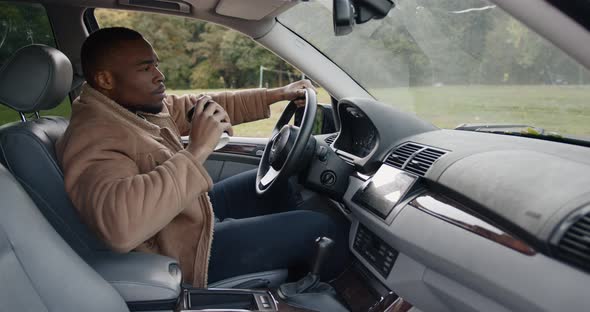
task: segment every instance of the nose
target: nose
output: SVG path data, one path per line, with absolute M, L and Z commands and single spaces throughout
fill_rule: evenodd
M 165 81 L 165 75 L 161 72 L 159 68 L 155 67 L 155 75 L 154 80 L 156 83 L 160 83 Z

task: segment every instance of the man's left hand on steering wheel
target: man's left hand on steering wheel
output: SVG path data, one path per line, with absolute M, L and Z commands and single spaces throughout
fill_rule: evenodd
M 317 93 L 316 89 L 313 85 L 310 80 L 299 80 L 301 81 L 294 82 L 290 84 L 283 87 L 286 100 L 294 101 L 297 106 L 301 107 L 305 105 L 305 89 L 311 89 Z
M 305 89 L 310 89 L 317 93 L 316 89 L 313 85 L 310 80 L 305 79 L 291 83 L 285 86 L 278 88 L 269 90 L 270 103 L 274 103 L 280 101 L 293 101 L 297 107 L 303 107 L 305 104 Z
M 304 158 L 306 148 L 312 134 L 313 125 L 317 108 L 317 102 L 315 90 L 311 88 L 305 89 L 301 89 L 293 87 L 291 93 L 297 95 L 300 91 L 304 96 L 304 105 L 305 107 L 302 120 L 300 127 L 289 125 L 289 121 L 297 109 L 298 105 L 293 100 L 287 105 L 274 128 L 270 139 L 264 151 L 259 165 L 256 182 L 256 190 L 257 194 L 262 195 L 266 193 L 276 185 L 276 181 L 283 180 L 305 165 L 301 162 Z M 288 87 L 298 84 L 304 85 L 310 81 L 301 81 L 296 83 L 288 85 Z

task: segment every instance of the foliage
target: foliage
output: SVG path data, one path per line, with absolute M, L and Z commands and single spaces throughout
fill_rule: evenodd
M 40 5 L 30 4 L 23 4 L 0 2 L 0 66 L 6 61 L 11 54 L 19 48 L 31 44 L 43 44 L 55 47 L 52 31 L 45 11 Z
M 160 67 L 166 77 L 167 85 L 174 89 L 201 88 L 238 88 L 259 86 L 259 66 L 268 67 L 295 73 L 295 69 L 248 37 L 240 33 L 211 23 L 207 23 L 194 19 L 157 14 L 115 10 L 97 9 L 94 14 L 101 27 L 123 26 L 139 31 L 153 46 L 161 61 Z M 270 85 L 277 85 L 281 83 L 277 81 Z
M 590 73 L 564 53 L 497 8 L 460 13 L 466 9 L 489 6 L 488 2 L 480 0 L 397 0 L 395 9 L 386 18 L 355 26 L 355 31 L 346 37 L 333 37 L 330 11 L 306 6 L 318 5 L 318 1 L 305 2 L 283 14 L 279 20 L 295 30 L 355 77 L 377 98 L 384 102 L 395 103 L 396 107 L 412 112 L 440 127 L 451 128 L 461 123 L 472 122 L 524 123 L 567 134 L 590 136 L 587 120 L 590 116 L 587 103 L 588 86 L 581 86 L 590 82 Z M 95 15 L 101 27 L 122 26 L 138 30 L 149 40 L 159 55 L 169 90 L 210 89 L 245 88 L 258 86 L 259 66 L 299 75 L 294 68 L 244 35 L 217 25 L 187 18 L 119 10 L 96 9 Z M 49 22 L 42 6 L 28 3 L 0 3 L 0 64 L 17 49 L 27 44 L 38 43 L 55 46 Z M 276 119 L 269 119 L 236 127 L 238 135 L 267 136 Z M 0 107 L 0 124 L 19 119 L 18 114 L 5 107 Z M 45 114 L 70 115 L 70 106 L 67 100 L 56 109 Z M 273 118 L 278 117 L 285 103 L 272 105 Z M 279 75 L 268 86 L 283 85 L 287 77 Z M 300 10 L 304 18 L 294 13 Z M 325 101 L 330 100 L 324 91 Z
M 355 25 L 352 33 L 342 37 L 334 37 L 332 30 L 330 9 L 321 1 L 304 2 L 281 15 L 278 20 L 310 42 L 333 60 L 366 88 L 383 88 L 419 86 L 466 85 L 509 85 L 520 84 L 581 85 L 590 83 L 590 72 L 542 37 L 532 31 L 489 1 L 481 0 L 397 0 L 394 7 L 385 18 Z

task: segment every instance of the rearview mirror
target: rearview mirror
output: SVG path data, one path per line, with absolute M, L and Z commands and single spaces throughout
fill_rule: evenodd
M 380 19 L 386 16 L 390 10 L 395 6 L 392 0 L 333 0 L 333 16 L 334 32 L 336 36 L 342 36 L 352 32 L 354 24 L 361 24 L 373 19 Z
M 342 36 L 348 34 L 352 31 L 354 23 L 354 8 L 351 0 L 333 0 L 333 16 L 334 32 L 336 36 Z

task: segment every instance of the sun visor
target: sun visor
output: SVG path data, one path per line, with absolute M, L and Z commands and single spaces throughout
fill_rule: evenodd
M 182 1 L 158 0 L 118 0 L 118 3 L 125 6 L 130 6 L 147 8 L 166 11 L 179 12 L 187 14 L 191 13 L 190 12 L 190 5 Z
M 282 7 L 282 6 L 291 2 L 291 0 L 251 0 L 247 1 L 241 0 L 221 0 L 215 9 L 216 13 L 221 15 L 249 20 L 260 20 Z

